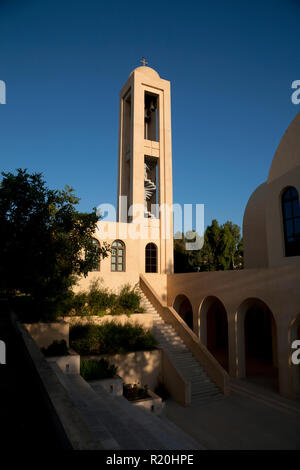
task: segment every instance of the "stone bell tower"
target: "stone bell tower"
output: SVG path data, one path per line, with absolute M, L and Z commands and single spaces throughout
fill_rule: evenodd
M 173 221 L 172 206 L 173 202 L 172 187 L 172 164 L 170 82 L 161 78 L 155 70 L 143 65 L 133 70 L 120 93 L 119 142 L 118 200 L 118 222 L 133 224 L 142 221 L 144 228 L 151 228 L 155 236 L 159 254 L 158 261 L 161 273 L 173 273 Z M 153 236 L 149 235 L 149 242 Z

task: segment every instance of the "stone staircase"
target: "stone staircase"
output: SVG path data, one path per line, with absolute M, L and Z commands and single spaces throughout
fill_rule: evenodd
M 155 308 L 141 289 L 137 289 L 141 297 L 141 304 L 146 313 L 151 313 L 153 317 L 153 334 L 157 340 L 159 345 L 167 355 L 171 362 L 180 373 L 191 385 L 191 400 L 192 404 L 203 405 L 211 403 L 213 401 L 223 399 L 224 396 L 219 389 L 211 380 L 204 370 L 189 350 L 171 325 L 165 323 Z

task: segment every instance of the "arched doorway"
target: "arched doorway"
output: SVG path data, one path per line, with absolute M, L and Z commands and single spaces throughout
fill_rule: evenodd
M 175 300 L 173 304 L 173 307 L 189 327 L 192 331 L 193 329 L 193 313 L 192 306 L 188 298 L 184 295 L 178 295 Z
M 240 317 L 239 325 L 243 331 L 239 331 L 243 337 L 243 351 L 240 351 L 241 355 L 240 360 L 244 361 L 244 374 L 247 379 L 265 387 L 269 387 L 278 390 L 278 373 L 277 350 L 277 333 L 275 320 L 271 311 L 265 303 L 258 299 L 248 299 L 243 303 L 239 313 Z
M 209 296 L 202 302 L 200 313 L 200 337 L 202 342 L 223 367 L 224 369 L 228 370 L 229 366 L 228 353 L 228 323 L 226 310 L 222 302 L 217 297 Z

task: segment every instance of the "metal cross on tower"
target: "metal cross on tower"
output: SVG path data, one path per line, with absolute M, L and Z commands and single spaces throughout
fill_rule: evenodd
M 143 64 L 143 66 L 149 65 L 148 64 L 148 63 L 144 57 L 139 61 Z

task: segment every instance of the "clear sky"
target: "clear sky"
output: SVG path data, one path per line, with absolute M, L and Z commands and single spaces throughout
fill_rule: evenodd
M 139 59 L 144 55 L 161 77 L 172 81 L 172 126 L 174 203 L 205 203 L 205 225 L 215 218 L 221 223 L 230 220 L 241 225 L 244 209 L 251 192 L 267 178 L 268 170 L 280 138 L 300 108 L 291 102 L 291 82 L 300 79 L 300 1 L 293 0 L 209 1 L 134 1 L 0 0 L 0 80 L 5 80 L 7 88 L 7 105 L 0 105 L 0 170 L 11 171 L 19 167 L 43 173 L 50 187 L 61 188 L 66 184 L 73 186 L 81 199 L 80 210 L 87 210 L 102 203 L 116 203 L 119 93 L 129 74 L 139 64 Z

